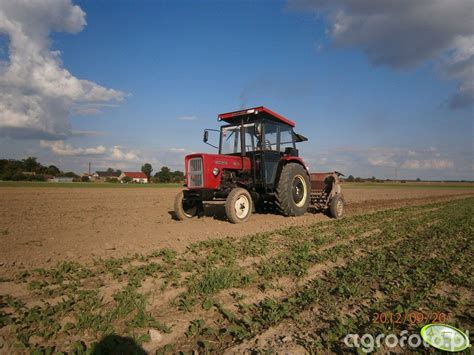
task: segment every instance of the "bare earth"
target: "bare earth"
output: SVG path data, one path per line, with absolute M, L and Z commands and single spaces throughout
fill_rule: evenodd
M 291 218 L 273 214 L 254 214 L 249 222 L 239 225 L 233 225 L 225 221 L 223 205 L 207 205 L 206 217 L 180 222 L 172 219 L 173 199 L 179 189 L 169 188 L 79 188 L 15 188 L 1 187 L 0 192 L 0 238 L 1 242 L 0 257 L 1 274 L 5 275 L 24 267 L 54 266 L 58 261 L 67 260 L 87 261 L 94 257 L 116 257 L 134 253 L 143 253 L 164 247 L 171 247 L 179 251 L 185 249 L 190 243 L 211 238 L 236 237 L 296 225 L 302 225 L 328 219 L 325 215 L 308 213 L 301 217 Z M 390 188 L 378 187 L 347 189 L 343 191 L 346 201 L 346 214 L 353 214 L 414 204 L 420 204 L 474 195 L 473 189 L 407 188 Z

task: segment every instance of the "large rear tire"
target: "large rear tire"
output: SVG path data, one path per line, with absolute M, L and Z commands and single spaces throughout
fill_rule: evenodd
M 277 203 L 282 213 L 286 216 L 299 216 L 304 214 L 308 209 L 310 201 L 310 182 L 308 174 L 305 168 L 301 165 L 297 163 L 289 163 L 284 165 L 281 172 L 276 191 Z
M 230 222 L 236 224 L 245 222 L 249 219 L 253 209 L 251 196 L 249 192 L 243 188 L 233 188 L 227 197 L 225 205 L 226 216 Z
M 197 215 L 198 211 L 198 204 L 196 201 L 192 202 L 185 199 L 183 191 L 180 191 L 175 198 L 174 205 L 174 209 L 175 217 L 179 220 L 183 220 L 191 218 Z
M 329 213 L 330 217 L 335 218 L 340 218 L 343 216 L 344 212 L 344 200 L 340 194 L 335 194 L 337 195 L 334 195 L 330 202 L 329 211 Z

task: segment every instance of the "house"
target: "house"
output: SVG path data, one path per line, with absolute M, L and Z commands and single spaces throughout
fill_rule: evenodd
M 131 179 L 131 182 L 138 183 L 148 183 L 148 179 L 146 175 L 142 172 L 124 172 L 119 176 L 119 180 L 123 183 L 124 182 L 124 178 L 127 177 Z
M 97 171 L 92 175 L 94 181 L 105 181 L 108 179 L 112 178 L 116 178 L 118 179 L 121 173 L 118 171 Z

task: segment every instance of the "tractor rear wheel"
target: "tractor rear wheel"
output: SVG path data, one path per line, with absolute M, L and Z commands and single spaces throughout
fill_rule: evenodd
M 178 220 L 183 220 L 191 218 L 197 215 L 198 211 L 198 205 L 197 201 L 188 201 L 184 196 L 184 192 L 180 191 L 175 198 L 174 205 L 174 209 L 175 215 Z
M 252 212 L 252 199 L 250 193 L 246 189 L 242 188 L 233 188 L 227 197 L 225 205 L 226 216 L 230 222 L 235 224 L 245 222 L 249 219 Z
M 289 163 L 283 166 L 276 191 L 277 202 L 282 213 L 286 216 L 299 216 L 304 214 L 308 210 L 310 199 L 310 183 L 308 174 L 305 168 L 301 165 L 297 163 Z
M 335 194 L 332 198 L 330 202 L 329 209 L 329 213 L 330 217 L 335 218 L 340 218 L 343 216 L 344 210 L 344 200 L 340 194 Z

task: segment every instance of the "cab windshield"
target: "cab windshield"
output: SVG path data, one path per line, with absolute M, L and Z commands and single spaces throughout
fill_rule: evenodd
M 240 136 L 241 132 L 241 125 L 237 125 L 233 126 L 225 126 L 221 128 L 221 133 L 220 154 L 240 154 L 242 153 Z M 244 124 L 245 144 L 245 152 L 255 151 L 258 143 L 255 127 L 255 122 L 250 124 Z

